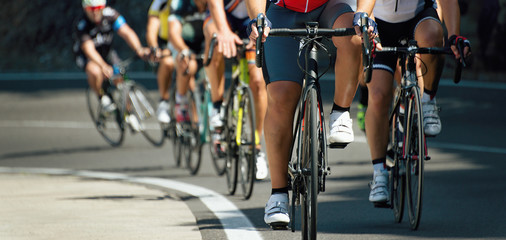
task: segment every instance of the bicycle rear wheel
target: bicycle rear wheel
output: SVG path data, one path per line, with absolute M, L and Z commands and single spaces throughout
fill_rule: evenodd
M 231 195 L 235 194 L 236 189 L 237 185 L 238 165 L 238 147 L 236 141 L 236 129 L 237 117 L 239 106 L 239 102 L 237 99 L 237 93 L 235 88 L 230 90 L 235 92 L 229 96 L 231 96 L 227 105 L 225 113 L 226 119 L 225 123 L 225 128 L 223 129 L 223 133 L 225 137 L 225 142 L 222 141 L 221 144 L 223 144 L 224 149 L 227 154 L 226 161 L 226 168 L 225 173 L 227 181 L 227 185 L 229 194 Z
M 394 106 L 390 116 L 389 125 L 390 130 L 389 131 L 389 157 L 392 157 L 393 165 L 390 169 L 389 179 L 391 204 L 394 214 L 395 221 L 399 223 L 402 221 L 404 210 L 404 202 L 406 184 L 405 177 L 405 162 L 402 155 L 402 148 L 404 139 L 404 135 L 400 128 L 402 127 L 403 121 L 404 113 L 401 113 L 400 107 L 400 103 L 396 103 L 394 99 Z
M 420 96 L 420 92 L 419 87 L 415 86 L 411 88 L 411 93 L 407 110 L 407 122 L 406 137 L 405 156 L 407 157 L 406 168 L 406 186 L 408 213 L 410 221 L 410 226 L 412 230 L 416 230 L 418 228 L 421 215 L 423 187 L 423 179 L 424 161 L 426 157 L 426 145 L 423 127 L 423 117 L 422 106 Z
M 255 119 L 255 112 L 254 101 L 250 87 L 242 87 L 242 96 L 238 116 L 238 124 L 241 124 L 236 129 L 238 138 L 240 139 L 239 147 L 238 172 L 239 170 L 238 181 L 242 189 L 244 199 L 249 199 L 252 193 L 255 179 L 256 179 L 256 156 L 257 154 L 255 132 L 256 128 Z
M 155 146 L 161 146 L 164 141 L 164 131 L 156 116 L 156 111 L 155 106 L 158 106 L 152 99 L 149 93 L 144 87 L 137 83 L 133 83 L 129 92 L 129 100 L 133 107 L 135 115 L 136 115 L 141 127 L 141 132 L 148 141 Z
M 189 101 L 188 107 L 189 107 L 188 111 L 190 122 L 185 124 L 184 130 L 185 146 L 184 146 L 186 154 L 185 153 L 187 167 L 191 175 L 195 175 L 199 170 L 201 162 L 202 144 L 201 145 L 199 118 L 198 113 L 200 105 L 199 100 L 197 95 L 196 95 L 191 90 L 187 92 L 187 98 Z
M 122 116 L 120 109 L 116 104 L 117 103 L 118 95 L 115 91 L 111 91 L 110 95 L 111 99 L 115 105 L 115 109 L 112 111 L 107 111 L 101 107 L 100 100 L 96 94 L 91 88 L 87 88 L 86 92 L 86 96 L 89 113 L 92 120 L 96 128 L 102 137 L 112 146 L 116 147 L 121 145 L 124 139 L 124 126 Z
M 304 191 L 302 191 L 302 239 L 316 239 L 317 233 L 317 206 L 318 182 L 318 153 L 319 145 L 318 130 L 319 126 L 318 121 L 319 116 L 318 109 L 317 94 L 315 89 L 310 89 L 307 94 L 304 106 L 304 115 L 302 135 L 302 145 L 301 168 L 303 176 Z

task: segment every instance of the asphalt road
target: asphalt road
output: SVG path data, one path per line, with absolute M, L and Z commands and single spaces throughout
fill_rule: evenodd
M 327 191 L 319 195 L 318 239 L 506 239 L 506 124 L 505 101 L 506 87 L 502 84 L 472 84 L 464 81 L 461 85 L 442 84 L 438 97 L 443 125 L 443 131 L 438 137 L 429 139 L 429 153 L 432 158 L 426 165 L 424 197 L 422 219 L 418 231 L 411 231 L 405 219 L 401 224 L 394 223 L 392 210 L 378 209 L 368 202 L 368 184 L 372 176 L 372 168 L 367 144 L 363 133 L 355 127 L 356 141 L 343 150 L 329 150 L 329 160 L 332 173 L 327 182 Z M 225 196 L 247 216 L 264 239 L 300 239 L 300 231 L 273 231 L 263 223 L 263 207 L 270 193 L 270 181 L 256 182 L 251 200 L 245 201 L 239 196 L 227 196 L 225 178 L 216 176 L 206 150 L 201 170 L 197 176 L 190 176 L 186 170 L 175 167 L 171 146 L 167 143 L 161 148 L 152 147 L 140 134 L 127 134 L 124 144 L 117 148 L 109 147 L 93 127 L 87 112 L 83 85 L 84 80 L 52 80 L 16 81 L 0 80 L 0 167 L 59 168 L 114 172 L 136 176 L 164 178 L 192 184 L 213 190 Z M 203 239 L 222 239 L 225 235 L 222 227 L 216 217 L 199 199 L 174 190 L 189 206 L 197 220 Z M 145 81 L 146 85 L 154 86 L 154 81 Z M 351 108 L 355 116 L 356 102 Z

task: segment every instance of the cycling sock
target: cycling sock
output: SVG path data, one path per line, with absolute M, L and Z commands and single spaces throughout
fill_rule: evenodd
M 271 195 L 277 194 L 281 194 L 284 193 L 288 194 L 289 188 L 287 187 L 283 187 L 285 188 L 272 188 Z
M 214 108 L 219 110 L 221 107 L 223 101 L 219 100 L 221 101 L 213 102 L 213 106 Z
M 338 111 L 343 112 L 350 111 L 350 107 L 342 107 L 334 103 L 332 109 L 332 111 Z
M 359 103 L 365 106 L 369 105 L 368 104 L 368 90 L 367 86 L 360 86 L 360 99 Z
M 385 171 L 386 169 L 386 157 L 381 157 L 383 158 L 380 158 L 372 160 L 374 171 Z

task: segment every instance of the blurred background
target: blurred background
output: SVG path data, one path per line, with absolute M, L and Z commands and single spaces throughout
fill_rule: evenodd
M 80 71 L 75 65 L 72 49 L 72 29 L 75 21 L 83 12 L 79 1 L 21 0 L 15 1 L 2 1 L 0 12 L 0 73 L 32 72 L 69 72 Z M 468 79 L 492 81 L 504 80 L 500 77 L 506 70 L 506 45 L 501 43 L 506 37 L 506 0 L 484 0 L 480 1 L 464 0 L 459 0 L 462 14 L 462 35 L 468 37 L 472 42 L 474 57 L 474 63 L 473 68 L 463 71 L 463 78 Z M 126 19 L 128 23 L 137 33 L 145 45 L 145 29 L 148 9 L 151 1 L 127 0 L 118 1 L 109 0 L 108 4 L 118 10 Z M 124 58 L 132 53 L 121 38 L 116 37 L 113 45 Z M 451 78 L 452 74 L 453 62 L 447 60 L 444 77 Z

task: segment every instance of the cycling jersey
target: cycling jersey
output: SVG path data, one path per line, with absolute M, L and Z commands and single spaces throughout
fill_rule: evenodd
M 75 37 L 75 42 L 73 48 L 74 53 L 78 55 L 82 54 L 81 46 L 83 42 L 91 39 L 94 43 L 96 49 L 103 58 L 105 59 L 111 49 L 111 45 L 113 40 L 114 32 L 118 30 L 122 26 L 126 23 L 124 18 L 114 9 L 107 6 L 103 11 L 103 19 L 98 25 L 91 21 L 85 16 L 78 20 L 74 35 Z
M 154 16 L 159 18 L 160 19 L 160 23 L 159 36 L 162 40 L 167 41 L 168 39 L 168 24 L 167 19 L 169 15 L 170 11 L 169 4 L 170 0 L 153 0 L 151 4 L 148 12 L 148 16 Z
M 243 19 L 248 17 L 248 14 L 245 1 L 243 0 L 224 0 L 225 11 L 234 17 L 239 19 Z
M 279 6 L 298 12 L 306 13 L 312 11 L 317 8 L 329 1 L 327 0 L 270 0 L 270 1 Z
M 204 42 L 203 25 L 205 19 L 208 13 L 204 12 L 200 12 L 197 6 L 193 0 L 172 0 L 170 11 L 171 13 L 168 18 L 168 21 L 179 21 L 182 26 L 182 37 L 187 45 L 191 48 L 190 49 L 196 53 L 200 53 L 202 51 Z
M 433 0 L 376 0 L 376 3 L 374 7 L 373 13 L 375 17 L 389 23 L 395 23 L 404 22 L 409 20 L 415 17 L 418 13 L 422 12 L 425 8 L 430 7 L 437 8 L 437 3 Z

